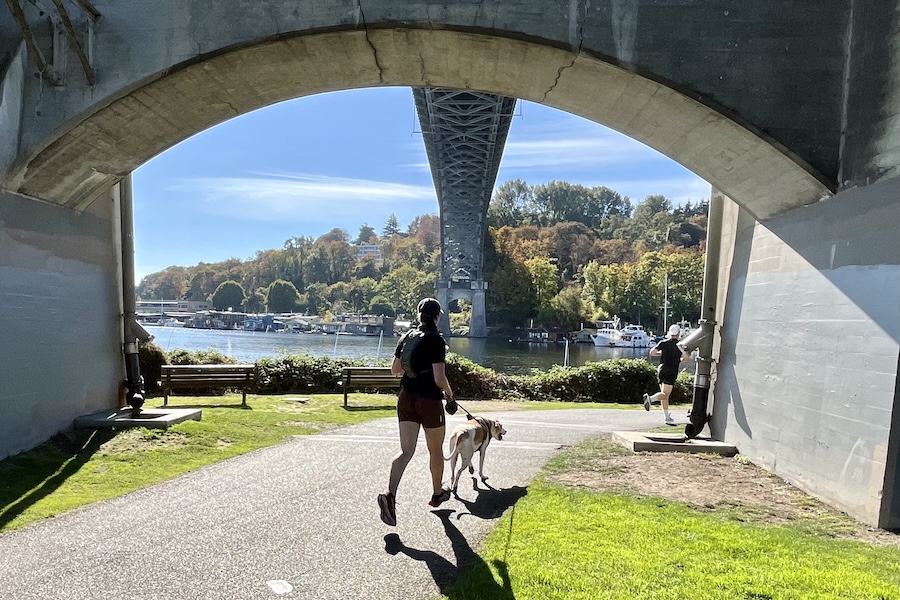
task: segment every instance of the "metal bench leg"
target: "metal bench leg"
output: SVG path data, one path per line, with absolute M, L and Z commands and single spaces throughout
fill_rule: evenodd
M 246 407 L 247 405 L 247 400 L 246 402 L 247 394 L 246 389 L 242 390 L 242 406 Z
M 162 406 L 167 406 L 168 402 L 168 397 L 169 395 L 168 390 L 166 390 L 164 396 L 164 405 Z

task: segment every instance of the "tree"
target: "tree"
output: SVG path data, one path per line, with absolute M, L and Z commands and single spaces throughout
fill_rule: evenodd
M 673 223 L 672 204 L 664 195 L 649 195 L 635 208 L 634 215 L 629 230 L 629 236 L 632 241 L 641 241 L 648 250 L 659 250 L 668 243 L 670 229 Z
M 498 228 L 504 226 L 517 227 L 523 225 L 528 217 L 528 211 L 532 208 L 534 200 L 533 190 L 524 180 L 517 179 L 504 182 L 498 187 L 490 202 L 487 213 L 487 222 L 489 226 Z
M 250 313 L 258 313 L 267 312 L 267 302 L 268 288 L 262 287 L 258 287 L 251 293 L 247 297 L 244 302 L 244 311 Z
M 415 217 L 408 227 L 409 234 L 424 246 L 426 253 L 432 253 L 440 247 L 441 237 L 440 218 L 434 214 L 428 214 Z
M 282 257 L 283 264 L 282 269 L 282 278 L 292 282 L 298 290 L 302 292 L 305 288 L 304 268 L 307 262 L 314 242 L 312 238 L 308 236 L 301 236 L 297 237 L 293 237 L 285 241 L 284 246 L 284 253 Z
M 389 217 L 383 228 L 382 233 L 382 237 L 386 237 L 389 238 L 400 233 L 400 228 L 398 219 L 396 215 L 392 213 Z
M 556 265 L 546 258 L 534 258 L 525 261 L 524 265 L 531 277 L 532 282 L 537 298 L 537 305 L 538 309 L 545 308 L 548 306 L 552 298 L 556 296 L 558 292 L 558 270 Z
M 184 267 L 171 266 L 163 271 L 148 275 L 142 279 L 141 283 L 138 287 L 137 294 L 148 299 L 157 299 L 168 300 L 180 299 L 188 289 L 187 280 L 188 280 L 187 271 Z
M 538 319 L 543 322 L 560 324 L 570 329 L 577 329 L 584 318 L 582 291 L 578 285 L 570 285 L 564 289 L 551 300 L 546 308 L 539 310 Z
M 327 286 L 322 283 L 313 283 L 308 285 L 305 293 L 301 295 L 299 303 L 306 313 L 312 315 L 319 314 L 323 314 L 328 307 L 327 298 Z
M 583 270 L 584 285 L 583 290 L 583 299 L 593 305 L 598 311 L 595 317 L 610 317 L 624 314 L 629 306 L 626 305 L 626 290 L 630 277 L 630 267 L 626 264 L 621 265 L 617 264 L 604 265 L 592 260 Z
M 490 290 L 486 298 L 486 309 L 488 321 L 502 328 L 515 328 L 526 324 L 528 319 L 536 315 L 537 309 L 537 298 L 531 276 L 529 272 L 522 263 L 515 262 L 508 257 L 502 257 L 489 277 L 490 283 Z
M 369 307 L 369 313 L 375 315 L 382 315 L 392 317 L 397 316 L 394 308 L 384 296 L 375 296 L 371 301 Z
M 331 303 L 331 311 L 335 314 L 342 314 L 344 311 L 344 307 L 348 302 L 352 287 L 351 283 L 340 281 L 328 287 L 326 299 Z
M 227 280 L 219 285 L 213 294 L 212 299 L 213 307 L 217 310 L 241 310 L 245 296 L 245 291 L 241 284 L 233 280 Z
M 377 238 L 377 235 L 375 229 L 366 223 L 360 227 L 359 233 L 354 243 L 358 245 L 359 244 L 367 244 L 372 242 L 373 238 Z
M 347 299 L 350 305 L 355 312 L 362 312 L 368 309 L 375 293 L 377 282 L 372 278 L 365 277 L 351 282 L 350 290 Z
M 282 279 L 278 279 L 269 286 L 267 294 L 267 301 L 268 311 L 276 313 L 285 313 L 294 311 L 300 299 L 300 295 L 293 283 Z
M 404 265 L 385 276 L 377 286 L 378 295 L 384 297 L 391 306 L 401 315 L 415 316 L 416 308 L 420 299 L 434 294 L 436 275 L 432 273 L 426 273 L 408 265 Z

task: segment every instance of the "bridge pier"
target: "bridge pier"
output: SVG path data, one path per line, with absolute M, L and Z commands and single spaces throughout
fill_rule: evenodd
M 452 301 L 462 299 L 472 303 L 472 312 L 468 337 L 482 338 L 487 336 L 486 313 L 486 292 L 488 284 L 483 280 L 463 280 L 459 281 L 437 280 L 436 285 L 436 296 L 444 309 L 444 313 L 439 323 L 439 328 L 445 337 L 450 337 L 449 305 Z

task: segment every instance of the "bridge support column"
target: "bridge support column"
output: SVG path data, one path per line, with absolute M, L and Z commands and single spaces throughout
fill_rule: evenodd
M 443 313 L 440 318 L 438 325 L 439 329 L 445 338 L 449 339 L 450 335 L 449 306 L 450 299 L 449 295 L 448 282 L 444 280 L 438 280 L 436 283 L 436 298 L 442 307 Z
M 482 338 L 487 336 L 486 315 L 486 298 L 487 282 L 482 280 L 465 280 L 457 281 L 437 280 L 436 285 L 436 297 L 445 312 L 439 323 L 439 328 L 446 338 L 450 336 L 449 305 L 455 300 L 466 300 L 471 304 L 472 308 L 468 337 Z
M 486 314 L 486 309 L 485 304 L 487 283 L 484 281 L 473 281 L 471 295 L 472 312 L 469 329 L 469 337 L 478 338 L 482 338 L 487 337 Z M 480 289 L 475 289 L 476 284 L 480 286 Z

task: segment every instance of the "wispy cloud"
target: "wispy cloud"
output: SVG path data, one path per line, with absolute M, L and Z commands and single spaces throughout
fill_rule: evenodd
M 323 221 L 334 222 L 343 217 L 360 215 L 367 207 L 381 209 L 387 205 L 421 205 L 423 212 L 433 212 L 436 208 L 435 193 L 432 187 L 410 185 L 387 182 L 303 174 L 286 174 L 254 172 L 244 177 L 202 177 L 183 180 L 170 187 L 172 191 L 187 192 L 199 195 L 205 208 L 222 216 L 231 216 L 260 221 Z

